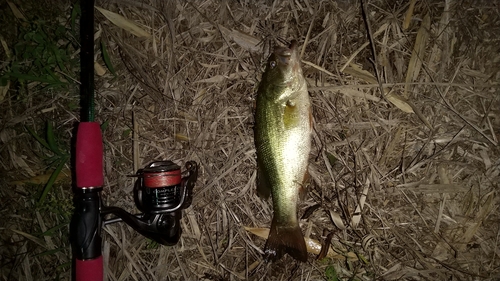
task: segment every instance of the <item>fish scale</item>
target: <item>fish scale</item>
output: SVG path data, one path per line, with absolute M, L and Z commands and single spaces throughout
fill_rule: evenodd
M 267 66 L 258 89 L 255 117 L 255 141 L 257 154 L 258 174 L 257 192 L 260 196 L 266 198 L 272 195 L 273 209 L 273 219 L 268 240 L 265 247 L 266 259 L 272 260 L 280 259 L 286 252 L 299 261 L 307 261 L 307 252 L 303 236 L 298 223 L 297 214 L 297 206 L 300 195 L 304 189 L 304 181 L 306 177 L 311 139 L 311 107 L 307 90 L 307 86 L 300 67 L 300 60 L 297 50 L 297 42 L 293 40 L 288 48 L 282 47 L 276 48 L 268 60 Z

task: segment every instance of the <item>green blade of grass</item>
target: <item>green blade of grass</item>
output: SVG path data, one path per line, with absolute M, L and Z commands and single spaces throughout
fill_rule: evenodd
M 51 149 L 48 143 L 42 138 L 33 130 L 30 128 L 26 126 L 25 127 L 28 131 L 41 145 L 50 150 L 52 150 Z
M 58 155 L 61 155 L 61 153 L 57 145 L 54 134 L 52 122 L 47 122 L 47 129 L 46 131 L 47 141 L 51 151 Z
M 51 70 L 52 66 L 46 66 L 42 68 L 48 76 L 52 77 L 53 81 L 56 81 L 49 84 L 54 85 L 64 84 L 64 82 L 61 82 L 58 76 Z M 57 59 L 57 58 L 54 58 L 56 63 Z M 61 71 L 65 69 L 63 68 L 62 68 Z
M 363 255 L 359 253 L 356 253 L 356 256 L 357 254 L 359 260 L 361 260 L 364 264 L 368 265 L 370 264 L 368 260 Z
M 54 80 L 36 76 L 25 74 L 13 72 L 11 72 L 10 71 L 9 76 L 19 79 L 27 81 L 33 81 L 45 83 L 53 85 L 62 85 L 66 83 L 61 81 L 56 81 Z
M 70 156 L 66 155 L 61 158 L 61 159 L 58 165 L 54 171 L 51 175 L 47 183 L 46 184 L 38 202 L 38 205 L 41 205 L 44 201 L 46 197 L 51 190 L 59 174 L 63 168 L 69 157 Z
M 327 157 L 329 162 L 332 167 L 336 165 L 335 164 L 337 161 L 336 157 L 332 154 L 327 151 Z
M 65 268 L 70 268 L 72 264 L 71 262 L 65 262 L 67 263 L 63 263 L 56 267 L 58 270 Z
M 335 267 L 332 265 L 328 265 L 325 270 L 325 274 L 326 280 L 331 281 L 338 281 L 338 276 Z
M 76 25 L 77 19 L 81 13 L 80 9 L 80 5 L 77 3 L 75 3 L 72 9 L 71 14 L 71 29 L 74 34 L 78 34 L 77 33 Z
M 41 234 L 41 236 L 53 236 L 54 232 L 55 232 L 60 229 L 65 227 L 68 226 L 68 222 L 64 222 L 49 229 Z
M 103 123 L 102 123 L 100 127 L 101 127 L 101 131 L 103 132 L 108 128 L 109 124 L 109 120 L 107 120 Z
M 59 248 L 56 249 L 48 250 L 38 254 L 36 254 L 32 257 L 38 257 L 50 255 L 55 254 L 55 253 L 63 251 L 65 249 Z
M 116 76 L 116 73 L 114 68 L 112 64 L 109 56 L 107 50 L 105 43 L 102 40 L 101 43 L 101 49 L 104 61 L 107 67 L 114 76 Z
M 56 46 L 51 46 L 50 50 L 57 65 L 61 71 L 65 71 L 66 70 L 66 66 L 65 68 L 63 60 L 62 58 L 62 55 L 64 52 L 65 51 L 61 52 L 61 50 Z M 51 74 L 52 77 L 53 75 L 53 73 L 49 73 Z

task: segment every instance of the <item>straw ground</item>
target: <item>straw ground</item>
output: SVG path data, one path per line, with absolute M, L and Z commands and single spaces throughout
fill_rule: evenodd
M 103 227 L 106 280 L 495 280 L 500 277 L 498 187 L 500 168 L 499 134 L 500 6 L 494 1 L 352 1 L 134 1 L 97 1 L 96 20 L 96 117 L 104 125 L 105 167 L 104 203 L 136 212 L 132 197 L 133 179 L 126 177 L 153 160 L 169 159 L 181 165 L 190 159 L 200 163 L 201 171 L 192 206 L 183 212 L 181 241 L 174 248 L 156 245 L 120 223 Z M 35 209 L 37 192 L 44 186 L 28 187 L 20 181 L 47 173 L 39 148 L 24 126 L 43 130 L 42 120 L 53 120 L 59 140 L 69 146 L 79 110 L 67 106 L 77 103 L 76 81 L 72 89 L 18 93 L 35 85 L 8 88 L 2 96 L 1 161 L 3 171 L 1 280 L 49 280 L 57 274 L 69 279 L 68 213 L 71 196 L 69 177 L 58 182 L 48 195 L 51 202 Z M 316 252 L 310 254 L 308 263 L 299 263 L 287 256 L 271 265 L 261 259 L 265 240 L 246 229 L 270 227 L 272 204 L 255 195 L 256 162 L 253 140 L 253 111 L 256 90 L 266 58 L 273 47 L 295 38 L 300 41 L 304 72 L 307 78 L 314 112 L 313 150 L 310 156 L 311 185 L 306 199 L 300 203 L 301 228 Z M 101 53 L 104 48 L 117 75 L 112 75 Z M 64 6 L 61 21 L 70 23 L 71 7 Z M 322 245 L 332 250 L 327 256 L 318 250 Z M 19 10 L 28 9 L 18 2 Z

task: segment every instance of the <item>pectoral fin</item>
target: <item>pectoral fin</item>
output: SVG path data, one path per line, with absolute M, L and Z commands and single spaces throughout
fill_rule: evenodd
M 288 100 L 285 105 L 284 107 L 283 116 L 283 122 L 285 130 L 296 127 L 300 121 L 299 113 L 299 109 L 294 100 Z
M 260 169 L 260 165 L 258 165 L 257 174 L 257 192 L 258 196 L 264 199 L 268 199 L 269 198 L 271 194 L 271 190 L 269 182 L 267 177 L 265 173 L 263 173 L 261 167 Z

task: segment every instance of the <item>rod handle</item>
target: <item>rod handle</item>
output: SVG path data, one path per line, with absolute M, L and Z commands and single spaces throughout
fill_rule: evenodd
M 98 122 L 81 122 L 78 126 L 76 141 L 76 155 L 75 159 L 76 177 L 76 188 L 95 188 L 103 186 L 103 147 L 101 130 Z
M 76 259 L 75 269 L 76 277 L 76 281 L 103 281 L 103 259 L 102 255 L 94 259 L 86 260 L 82 260 Z

